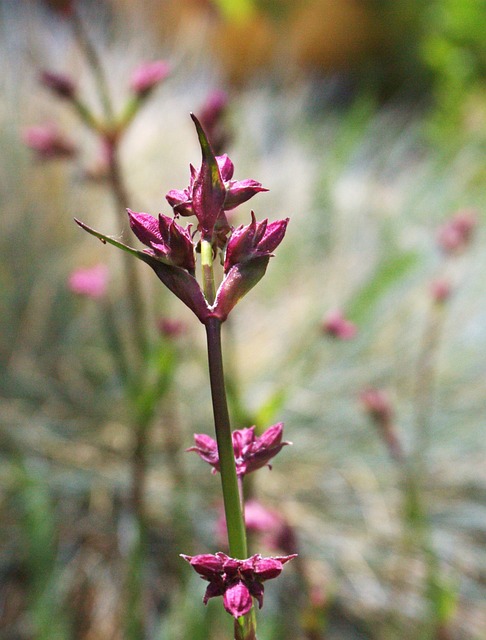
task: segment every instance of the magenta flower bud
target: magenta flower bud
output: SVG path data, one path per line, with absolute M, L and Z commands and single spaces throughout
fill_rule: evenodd
M 470 243 L 474 229 L 477 224 L 477 213 L 473 210 L 464 210 L 458 212 L 448 221 L 438 228 L 437 235 L 437 241 L 440 248 L 447 254 L 455 253 L 461 251 Z
M 194 247 L 190 232 L 190 224 L 187 230 L 176 224 L 174 220 L 160 213 L 158 220 L 149 214 L 134 212 L 128 209 L 131 228 L 140 241 L 149 248 L 145 252 L 167 264 L 182 267 L 193 275 L 195 267 Z
M 354 338 L 357 333 L 357 328 L 355 324 L 345 318 L 343 312 L 337 309 L 328 313 L 324 319 L 322 324 L 322 328 L 325 333 L 335 338 L 343 340 L 348 340 Z
M 259 257 L 270 257 L 285 235 L 288 219 L 278 221 L 268 224 L 268 219 L 257 223 L 254 213 L 251 211 L 252 221 L 249 225 L 242 225 L 234 231 L 228 243 L 224 265 L 225 274 L 235 265 Z
M 144 63 L 135 69 L 132 73 L 130 80 L 130 87 L 131 91 L 141 98 L 146 97 L 152 90 L 156 86 L 164 80 L 165 80 L 170 73 L 170 65 L 165 61 L 160 60 L 152 62 Z
M 73 143 L 69 140 L 52 124 L 30 127 L 23 132 L 23 142 L 36 153 L 37 157 L 44 160 L 62 158 L 70 158 L 76 155 L 76 148 Z
M 279 423 L 267 429 L 260 437 L 255 436 L 255 427 L 233 431 L 232 439 L 237 475 L 242 476 L 266 466 L 271 467 L 269 463 L 270 459 L 277 455 L 284 446 L 292 443 L 286 441 L 282 442 L 283 423 Z M 204 434 L 194 434 L 195 445 L 186 450 L 196 452 L 202 459 L 213 467 L 213 473 L 219 470 L 219 459 L 216 441 Z
M 193 557 L 181 554 L 181 557 L 191 564 L 198 574 L 209 582 L 203 601 L 205 605 L 210 598 L 222 595 L 224 608 L 236 619 L 248 613 L 252 606 L 252 597 L 256 597 L 260 608 L 263 604 L 264 581 L 277 577 L 281 572 L 284 564 L 294 558 L 296 554 L 272 558 L 264 558 L 258 554 L 244 560 L 231 558 L 219 551 L 216 555 L 206 554 Z
M 41 72 L 40 80 L 42 84 L 56 95 L 61 98 L 70 100 L 74 98 L 76 93 L 76 86 L 71 77 L 65 74 L 58 73 L 47 71 Z
M 93 299 L 99 299 L 104 297 L 106 293 L 108 281 L 108 267 L 104 264 L 99 264 L 89 268 L 77 269 L 70 274 L 68 281 L 68 287 L 73 293 Z

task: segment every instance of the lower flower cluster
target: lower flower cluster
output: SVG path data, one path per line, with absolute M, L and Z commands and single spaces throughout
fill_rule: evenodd
M 256 599 L 260 608 L 262 607 L 264 590 L 263 582 L 276 577 L 281 573 L 284 564 L 294 558 L 297 554 L 265 558 L 260 555 L 256 554 L 245 560 L 234 559 L 221 552 L 214 554 L 203 554 L 194 556 L 180 555 L 188 562 L 201 577 L 209 582 L 203 601 L 205 605 L 211 597 L 223 596 L 223 603 L 226 610 L 236 619 L 248 613 L 252 607 L 252 596 Z

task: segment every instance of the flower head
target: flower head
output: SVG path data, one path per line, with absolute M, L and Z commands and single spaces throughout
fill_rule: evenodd
M 344 314 L 339 310 L 337 309 L 329 312 L 325 317 L 322 324 L 323 331 L 330 336 L 343 340 L 348 340 L 354 338 L 357 332 L 357 328 L 355 324 L 345 318 Z
M 34 126 L 25 130 L 23 134 L 23 140 L 26 145 L 34 151 L 39 159 L 71 158 L 76 154 L 76 148 L 73 143 L 69 140 L 52 124 L 45 124 L 47 125 Z
M 252 606 L 252 597 L 256 599 L 261 609 L 263 602 L 264 587 L 263 582 L 277 577 L 281 572 L 285 563 L 294 558 L 296 554 L 285 556 L 266 558 L 256 554 L 245 560 L 234 559 L 221 552 L 214 554 L 204 554 L 193 556 L 181 555 L 194 569 L 201 577 L 209 582 L 203 601 L 205 605 L 210 598 L 222 595 L 224 607 L 235 619 L 248 613 Z
M 255 435 L 255 427 L 232 431 L 232 439 L 237 475 L 242 476 L 266 466 L 272 467 L 268 462 L 286 445 L 291 444 L 290 442 L 282 441 L 283 423 L 278 423 L 268 428 L 260 437 Z M 219 458 L 216 441 L 204 434 L 194 434 L 195 446 L 191 447 L 186 451 L 194 451 L 205 461 L 213 467 L 213 473 L 219 471 Z
M 70 274 L 68 281 L 69 288 L 73 293 L 94 299 L 98 299 L 103 298 L 107 290 L 108 278 L 108 267 L 104 264 L 98 264 L 90 268 L 83 268 L 77 269 Z
M 130 90 L 139 97 L 145 97 L 161 82 L 170 74 L 170 65 L 166 61 L 158 60 L 158 61 L 143 63 L 133 71 L 130 80 Z

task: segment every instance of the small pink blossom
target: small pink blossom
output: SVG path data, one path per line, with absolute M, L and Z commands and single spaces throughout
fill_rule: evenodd
M 260 437 L 255 435 L 255 426 L 240 430 L 232 431 L 232 439 L 237 476 L 242 476 L 266 466 L 271 467 L 269 460 L 279 453 L 283 446 L 291 444 L 290 442 L 282 441 L 283 423 L 278 423 L 268 428 Z M 216 440 L 204 434 L 194 434 L 195 446 L 191 447 L 186 451 L 194 451 L 205 461 L 213 467 L 213 473 L 219 471 L 219 458 Z
M 171 70 L 169 63 L 159 59 L 158 61 L 143 63 L 133 71 L 130 80 L 130 87 L 131 91 L 140 97 L 144 97 L 157 85 L 167 78 Z
M 293 528 L 279 512 L 269 509 L 256 500 L 248 500 L 245 504 L 244 515 L 246 528 L 248 532 L 252 532 L 260 535 L 262 543 L 265 548 L 283 551 L 290 554 L 297 552 L 297 539 Z M 222 510 L 216 526 L 217 535 L 218 539 L 222 545 L 226 544 L 227 536 L 227 529 L 225 516 Z
M 430 286 L 430 293 L 433 300 L 438 303 L 442 303 L 449 299 L 452 293 L 452 285 L 450 281 L 444 278 L 440 278 L 433 281 Z
M 354 338 L 357 333 L 357 328 L 355 324 L 345 318 L 344 313 L 340 310 L 337 309 L 329 312 L 325 317 L 322 324 L 322 328 L 325 333 L 333 337 L 343 340 L 348 340 Z
M 245 560 L 231 558 L 222 552 L 214 554 L 204 554 L 193 556 L 181 555 L 201 577 L 209 582 L 203 601 L 205 605 L 211 597 L 223 596 L 223 604 L 226 611 L 236 619 L 247 614 L 251 610 L 253 597 L 257 600 L 260 609 L 263 604 L 264 587 L 263 582 L 267 580 L 276 578 L 281 573 L 284 564 L 294 558 L 296 554 L 277 557 L 266 557 L 256 554 Z
M 188 330 L 185 324 L 179 320 L 164 317 L 160 318 L 157 324 L 159 331 L 164 337 L 171 339 L 175 339 L 179 337 L 184 334 Z
M 199 120 L 206 133 L 214 152 L 219 155 L 227 145 L 230 137 L 223 120 L 227 108 L 228 98 L 226 92 L 219 90 L 214 90 L 208 96 L 199 113 Z
M 73 143 L 69 140 L 52 124 L 35 126 L 31 127 L 23 131 L 23 142 L 31 149 L 35 152 L 40 159 L 70 158 L 76 154 L 76 148 Z
M 474 229 L 477 225 L 477 212 L 473 210 L 463 210 L 458 212 L 445 223 L 438 228 L 437 235 L 437 241 L 440 248 L 447 254 L 454 253 L 462 250 L 470 243 Z
M 95 299 L 99 299 L 105 296 L 108 282 L 108 267 L 104 264 L 99 264 L 89 268 L 84 268 L 76 269 L 69 277 L 68 284 L 69 288 L 73 293 Z

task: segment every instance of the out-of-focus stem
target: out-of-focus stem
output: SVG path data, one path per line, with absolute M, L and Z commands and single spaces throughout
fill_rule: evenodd
M 94 76 L 98 93 L 103 109 L 105 117 L 111 125 L 114 120 L 114 111 L 111 102 L 108 90 L 108 86 L 103 68 L 97 52 L 85 30 L 83 22 L 77 12 L 74 6 L 71 14 L 74 33 L 80 47 L 82 49 Z

